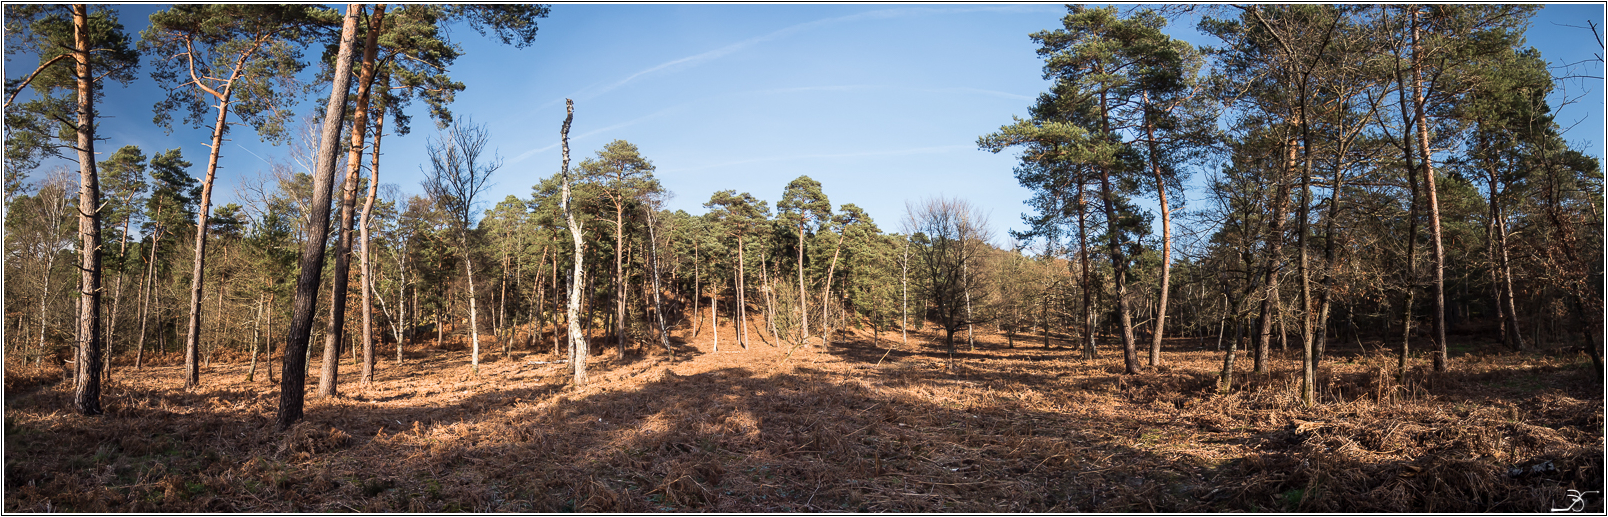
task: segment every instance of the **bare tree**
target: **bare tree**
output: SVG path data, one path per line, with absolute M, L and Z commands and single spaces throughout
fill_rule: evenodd
M 991 236 L 987 227 L 987 217 L 965 200 L 939 197 L 928 199 L 916 205 L 907 204 L 907 215 L 904 223 L 906 232 L 910 234 L 920 274 L 919 288 L 946 332 L 946 344 L 953 368 L 954 334 L 961 328 L 981 321 L 973 318 L 967 310 L 967 299 L 975 292 L 980 299 L 983 294 L 979 276 L 968 274 L 968 270 L 978 267 Z
M 478 335 L 476 294 L 469 240 L 476 197 L 484 192 L 491 174 L 502 166 L 502 159 L 493 153 L 489 158 L 484 156 L 489 140 L 489 132 L 484 125 L 474 125 L 471 119 L 466 117 L 426 145 L 432 168 L 423 172 L 427 175 L 422 184 L 426 191 L 441 208 L 452 216 L 453 230 L 458 233 L 460 250 L 463 255 L 468 289 L 472 350 L 471 365 L 473 373 L 478 375 L 480 345 Z

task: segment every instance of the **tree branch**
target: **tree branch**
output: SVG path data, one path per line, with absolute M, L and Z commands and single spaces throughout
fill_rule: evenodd
M 26 77 L 13 93 L 9 96 L 4 105 L 6 109 L 13 103 L 18 94 L 26 88 L 37 75 L 48 67 L 61 60 L 69 56 L 69 54 L 61 54 L 41 65 L 33 72 Z

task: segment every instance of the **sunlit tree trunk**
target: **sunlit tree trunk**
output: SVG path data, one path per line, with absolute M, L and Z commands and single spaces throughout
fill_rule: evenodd
M 319 397 L 338 397 L 338 355 L 345 340 L 345 321 L 352 247 L 356 198 L 361 169 L 361 158 L 365 140 L 377 51 L 377 41 L 386 5 L 380 4 L 375 9 L 365 41 L 351 128 L 351 142 L 347 154 L 347 170 L 342 193 L 339 234 L 332 280 L 331 310 L 325 337 L 325 345 L 318 392 Z
M 77 374 L 75 378 L 75 407 L 81 415 L 98 415 L 103 412 L 100 403 L 103 338 L 100 315 L 101 309 L 100 191 L 93 146 L 94 142 L 93 122 L 95 117 L 89 47 L 88 8 L 86 4 L 75 4 L 71 7 L 74 31 L 77 93 L 77 151 L 80 168 L 79 227 L 81 241 L 80 308 L 78 326 Z
M 369 189 L 365 200 L 359 225 L 360 231 L 360 259 L 363 321 L 362 335 L 363 345 L 363 361 L 360 382 L 361 386 L 370 386 L 373 381 L 375 361 L 372 318 L 374 290 L 373 270 L 371 260 L 371 250 L 370 227 L 372 223 L 372 212 L 377 196 L 379 181 L 379 164 L 381 140 L 383 136 L 384 111 L 383 106 L 374 121 L 374 141 L 371 157 Z M 381 84 L 382 90 L 388 86 L 387 81 Z M 399 350 L 401 341 L 398 335 Z M 383 10 L 383 5 L 376 10 Z
M 1444 284 L 1445 254 L 1443 245 L 1436 183 L 1434 177 L 1426 114 L 1427 109 L 1423 84 L 1423 52 L 1419 39 L 1419 26 L 1417 5 L 1410 8 L 1411 31 L 1413 55 L 1412 62 L 1414 110 L 1419 156 L 1426 193 L 1434 262 L 1433 297 L 1434 302 L 1433 329 L 1436 349 L 1433 355 L 1433 369 L 1438 372 L 1446 371 L 1448 355 L 1445 333 L 1445 307 Z
M 568 134 L 573 117 L 573 102 L 566 98 L 566 117 L 561 129 L 562 159 L 562 178 L 561 207 L 571 234 L 574 248 L 574 262 L 567 313 L 569 338 L 573 370 L 573 382 L 576 387 L 584 386 L 587 381 L 586 362 L 589 353 L 587 343 L 581 332 L 579 318 L 581 276 L 583 268 L 583 249 L 581 233 L 582 229 L 575 219 L 571 210 L 570 199 L 569 157 Z

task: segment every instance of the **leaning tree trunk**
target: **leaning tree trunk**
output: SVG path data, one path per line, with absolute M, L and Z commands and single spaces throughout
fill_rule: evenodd
M 370 185 L 364 204 L 359 225 L 361 253 L 360 258 L 363 325 L 362 329 L 363 351 L 363 361 L 360 380 L 362 386 L 370 386 L 373 381 L 375 361 L 372 318 L 374 282 L 370 251 L 371 241 L 369 233 L 373 207 L 377 198 L 380 149 L 383 132 L 384 113 L 382 108 L 374 123 L 374 142 L 371 154 Z M 382 89 L 389 85 L 382 83 Z
M 118 258 L 119 272 L 115 286 L 111 311 L 107 319 L 105 360 L 103 362 L 103 382 L 111 382 L 111 366 L 117 326 L 117 316 L 119 312 L 122 292 L 126 273 L 126 256 L 129 239 L 129 231 L 133 211 L 129 210 L 125 217 L 125 220 Z M 130 204 L 129 199 L 125 199 L 125 204 Z
M 1124 346 L 1124 358 L 1125 372 L 1129 374 L 1138 374 L 1140 367 L 1138 360 L 1129 300 L 1127 294 L 1127 282 L 1128 260 L 1121 247 L 1119 224 L 1115 204 L 1115 193 L 1111 183 L 1109 166 L 1100 166 L 1102 198 L 1107 218 L 1108 250 L 1112 263 L 1116 289 L 1119 322 Z M 1101 92 L 1100 101 L 1102 132 L 1109 134 L 1109 116 L 1107 110 L 1106 92 Z
M 841 247 L 847 232 L 846 226 L 841 233 L 834 249 L 833 258 L 829 265 L 828 272 L 825 285 L 823 286 L 822 313 L 821 323 L 823 327 L 822 343 L 825 347 L 830 344 L 830 338 L 832 330 L 828 310 L 830 303 L 830 290 L 835 270 L 835 266 L 841 251 Z
M 302 419 L 305 390 L 306 354 L 315 315 L 316 300 L 324 261 L 325 243 L 328 233 L 329 213 L 325 210 L 313 210 L 307 220 L 306 234 L 308 238 L 302 253 L 291 324 L 285 350 L 281 380 L 281 393 L 276 422 L 281 430 Z M 351 59 L 355 40 L 358 5 L 349 3 L 343 22 L 339 51 L 336 59 L 331 94 L 326 110 L 314 174 L 311 207 L 325 207 L 329 205 L 338 144 L 351 72 Z
M 797 266 L 799 289 L 799 309 L 801 320 L 801 327 L 802 337 L 799 343 L 807 345 L 809 337 L 808 312 L 809 312 L 806 300 L 803 264 L 803 255 L 805 243 L 804 238 L 804 227 L 801 223 L 798 229 Z
M 1402 318 L 1403 323 L 1402 338 L 1398 360 L 1398 374 L 1401 379 L 1405 379 L 1410 353 L 1410 345 L 1414 323 L 1413 312 L 1415 288 L 1418 281 L 1417 258 L 1415 247 L 1418 236 L 1418 215 L 1419 195 L 1418 182 L 1415 176 L 1413 145 L 1409 141 L 1413 130 L 1410 122 L 1401 135 L 1401 146 L 1406 174 L 1404 175 L 1410 189 L 1409 208 L 1409 228 L 1406 249 L 1407 266 L 1403 297 Z M 1396 71 L 1398 102 L 1403 120 L 1417 120 L 1411 117 L 1403 79 L 1400 75 L 1402 71 L 1398 67 Z
M 376 7 L 365 42 L 351 127 L 351 142 L 347 155 L 347 174 L 342 192 L 340 230 L 332 279 L 331 313 L 328 321 L 318 394 L 322 397 L 338 397 L 338 355 L 346 338 L 345 323 L 353 234 L 356 198 L 367 127 L 367 120 L 371 99 L 371 88 L 374 81 L 377 41 L 383 21 L 385 8 L 383 4 Z
M 183 373 L 184 387 L 189 390 L 199 386 L 198 349 L 199 345 L 205 256 L 210 208 L 210 200 L 222 144 L 232 93 L 233 80 L 222 89 L 212 136 L 206 174 L 202 184 L 195 237 L 195 256 L 192 267 L 188 327 L 185 340 L 185 363 Z
M 1170 281 L 1170 255 L 1171 249 L 1170 226 L 1170 211 L 1166 193 L 1165 183 L 1159 165 L 1156 160 L 1157 144 L 1154 134 L 1154 125 L 1147 120 L 1145 126 L 1150 149 L 1150 164 L 1156 185 L 1162 220 L 1162 256 L 1158 306 L 1149 356 L 1150 366 L 1155 367 L 1161 365 L 1161 349 L 1167 313 Z
M 98 415 L 102 413 L 100 402 L 101 351 L 103 346 L 100 313 L 101 297 L 100 196 L 93 144 L 93 125 L 94 115 L 92 77 L 89 63 L 87 5 L 76 4 L 72 6 L 77 86 L 77 146 L 81 178 L 79 201 L 79 230 L 82 244 L 80 306 L 78 334 L 77 374 L 75 378 L 75 407 L 82 415 Z

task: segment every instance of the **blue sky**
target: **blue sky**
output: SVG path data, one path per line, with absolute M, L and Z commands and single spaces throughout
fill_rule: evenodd
M 668 207 L 698 214 L 713 192 L 730 188 L 775 203 L 790 180 L 805 174 L 821 182 L 835 207 L 850 202 L 864 208 L 884 231 L 898 231 L 906 202 L 937 195 L 963 197 L 989 212 L 1001 245 L 1009 228 L 1019 229 L 1028 193 L 1012 176 L 1013 156 L 977 150 L 975 139 L 1022 115 L 1037 94 L 1047 88 L 1029 33 L 1059 27 L 1062 4 L 584 5 L 555 4 L 532 46 L 515 50 L 458 26 L 451 35 L 466 50 L 450 74 L 467 85 L 451 109 L 486 125 L 505 164 L 485 198 L 487 207 L 509 195 L 529 197 L 531 185 L 560 169 L 558 134 L 566 96 L 576 102 L 570 149 L 575 163 L 616 139 L 631 141 L 657 166 L 657 177 L 674 195 Z M 112 85 L 102 103 L 102 159 L 122 145 L 140 145 L 147 154 L 181 146 L 198 178 L 204 174 L 207 131 L 178 127 L 168 136 L 151 124 L 151 106 L 163 96 L 144 70 L 129 88 Z M 1557 25 L 1603 24 L 1601 3 L 1547 6 L 1534 20 L 1527 38 L 1551 64 L 1590 60 L 1596 42 L 1586 30 Z M 422 105 L 414 106 L 413 134 L 385 138 L 380 181 L 418 194 L 426 139 L 435 133 Z M 287 156 L 288 148 L 262 143 L 249 128 L 241 127 L 224 147 L 214 206 L 234 201 L 240 179 L 269 169 L 263 158 Z M 1576 80 L 1565 85 L 1576 101 L 1562 109 L 1564 125 L 1578 121 L 1566 138 L 1600 159 L 1603 133 L 1603 88 L 1600 80 Z M 124 27 L 137 34 L 159 5 L 118 6 Z M 1193 31 L 1193 18 L 1176 22 L 1173 35 L 1197 44 L 1213 43 Z M 23 76 L 36 64 L 31 57 L 7 57 L 7 78 Z M 1602 76 L 1601 65 L 1591 65 L 1584 73 Z M 297 113 L 316 109 L 308 98 Z

